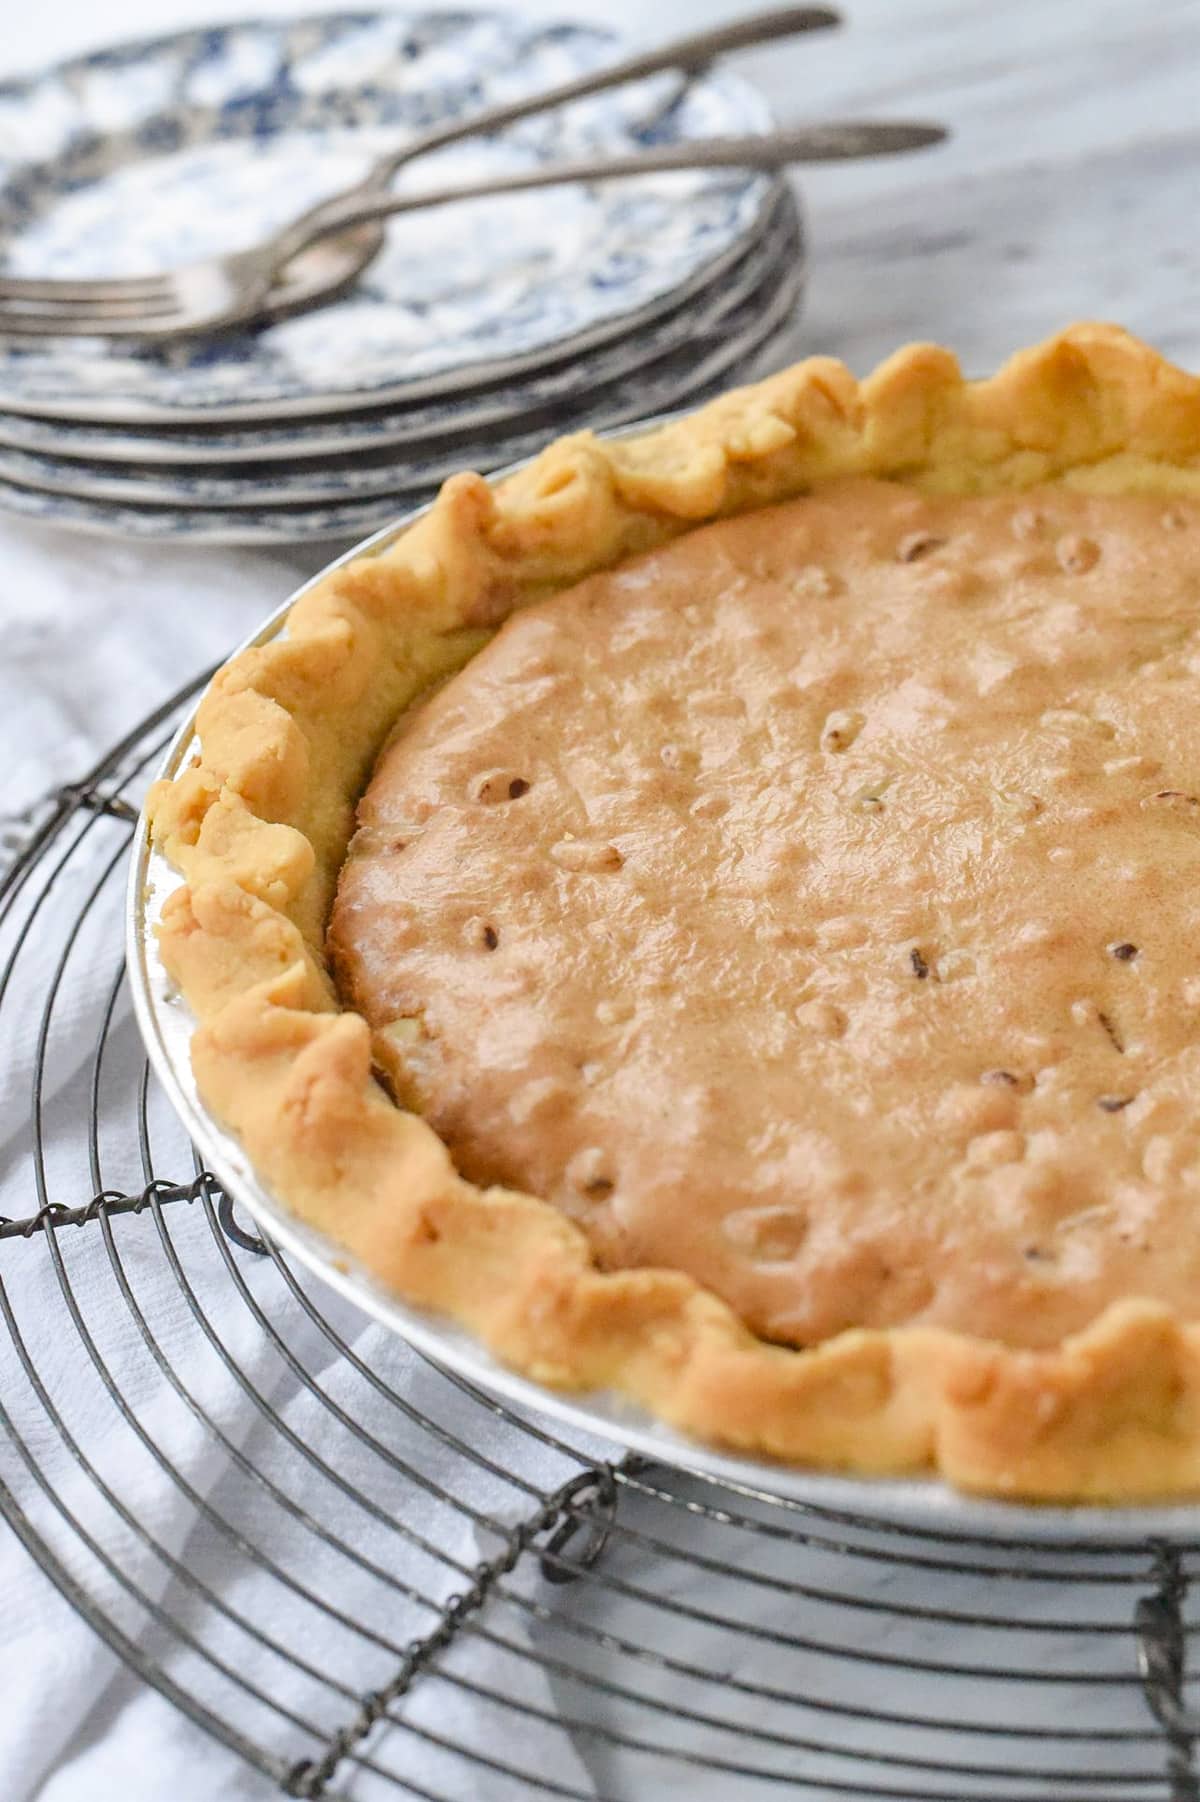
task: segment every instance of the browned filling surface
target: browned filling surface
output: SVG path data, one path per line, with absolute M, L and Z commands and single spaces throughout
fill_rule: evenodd
M 924 497 L 896 484 L 854 479 L 774 509 L 714 525 L 518 614 L 460 674 L 401 724 L 364 796 L 329 935 L 341 992 L 375 1027 L 379 1059 L 397 1095 L 430 1119 L 469 1178 L 527 1188 L 578 1219 L 605 1265 L 671 1265 L 713 1287 L 765 1336 L 799 1345 L 855 1325 L 929 1321 L 1030 1346 L 1054 1342 L 1121 1296 L 1151 1296 L 1200 1314 L 1200 510 L 1148 497 L 1091 497 L 1054 487 L 1015 497 Z

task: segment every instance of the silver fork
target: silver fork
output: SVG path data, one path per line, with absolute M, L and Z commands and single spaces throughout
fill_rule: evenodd
M 390 209 L 377 207 L 399 169 L 414 159 L 461 140 L 490 134 L 521 120 L 618 86 L 669 70 L 695 73 L 723 54 L 840 24 L 840 16 L 830 8 L 807 6 L 771 10 L 634 55 L 540 93 L 519 98 L 430 131 L 378 159 L 356 184 L 314 204 L 257 246 L 152 275 L 92 280 L 43 279 L 0 276 L 0 330 L 28 335 L 85 334 L 163 339 L 245 323 L 265 313 L 293 312 L 344 292 L 378 252 L 385 236 L 379 221 Z M 364 222 L 357 231 L 346 232 L 347 216 Z M 495 185 L 485 192 L 507 191 Z
M 535 190 L 563 184 L 627 178 L 677 171 L 734 167 L 773 171 L 795 163 L 819 163 L 901 153 L 934 145 L 946 138 L 945 130 L 938 125 L 890 122 L 849 122 L 748 136 L 690 140 L 620 157 L 562 163 L 486 181 L 416 193 L 345 197 L 309 230 L 312 235 L 337 232 L 387 217 L 457 202 Z M 127 314 L 118 321 L 109 314 L 62 306 L 52 314 L 24 311 L 10 300 L 0 299 L 0 334 L 25 336 L 93 334 L 161 340 L 195 333 L 197 325 Z

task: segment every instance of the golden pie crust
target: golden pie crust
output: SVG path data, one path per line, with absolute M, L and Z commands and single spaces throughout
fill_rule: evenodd
M 602 443 L 584 433 L 558 441 L 525 470 L 493 487 L 474 475 L 453 478 L 429 513 L 381 552 L 336 569 L 293 607 L 285 637 L 238 655 L 214 680 L 198 712 L 199 754 L 175 781 L 156 785 L 147 803 L 154 840 L 187 879 L 163 909 L 163 958 L 200 1021 L 192 1052 L 201 1097 L 240 1136 L 263 1179 L 293 1211 L 338 1241 L 408 1301 L 453 1316 L 511 1366 L 548 1385 L 617 1391 L 685 1431 L 727 1447 L 826 1468 L 884 1475 L 932 1471 L 980 1493 L 1063 1500 L 1137 1500 L 1200 1490 L 1200 1333 L 1185 1308 L 1128 1294 L 1083 1326 L 1066 1310 L 1061 1342 L 1020 1344 L 982 1309 L 955 1321 L 854 1325 L 804 1350 L 764 1341 L 713 1290 L 677 1268 L 599 1268 L 585 1232 L 549 1200 L 465 1180 L 430 1123 L 393 1103 L 373 1074 L 370 1026 L 341 1005 L 326 960 L 325 932 L 360 799 L 380 750 L 407 707 L 484 647 L 507 616 L 717 520 L 814 495 L 814 509 L 841 484 L 889 482 L 897 503 L 936 510 L 941 496 L 995 497 L 1006 498 L 1048 485 L 1103 525 L 1106 495 L 1158 510 L 1200 497 L 1200 383 L 1114 327 L 1084 324 L 1016 357 L 990 381 L 965 383 L 951 354 L 930 345 L 904 348 L 860 384 L 836 361 L 814 358 L 644 437 Z M 1081 1008 L 1097 989 L 1086 956 L 1108 955 L 1105 980 L 1136 979 L 1135 958 L 1109 949 L 1081 949 Z M 971 1120 L 1001 1168 L 1016 1127 Z M 1098 1075 L 1102 1131 L 1113 1131 L 1125 1092 Z M 1086 564 L 1097 533 L 1073 532 L 1059 565 Z M 1144 769 L 1112 774 L 1169 810 Z M 937 960 L 900 934 L 912 977 Z M 1011 1083 L 996 1081 L 986 1107 L 1012 1112 Z M 1105 936 L 1111 884 L 1099 898 L 1097 930 Z M 1178 1212 L 1185 1212 L 1190 1170 L 1180 1170 Z M 829 1031 L 837 1006 L 808 1022 Z

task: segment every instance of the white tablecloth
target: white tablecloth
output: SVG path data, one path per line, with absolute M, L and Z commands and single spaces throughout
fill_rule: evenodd
M 786 118 L 885 114 L 936 117 L 954 125 L 955 145 L 931 158 L 822 172 L 806 181 L 815 265 L 807 312 L 807 348 L 843 353 L 859 370 L 909 336 L 942 337 L 976 370 L 1074 316 L 1118 317 L 1184 360 L 1200 362 L 1195 303 L 1200 247 L 1192 229 L 1198 128 L 1193 104 L 1200 8 L 1174 0 L 1141 10 L 1122 0 L 1078 0 L 1053 8 L 1022 0 L 1006 8 L 849 0 L 856 24 L 842 36 L 746 60 Z M 83 772 L 103 749 L 196 669 L 214 661 L 325 557 L 315 549 L 276 553 L 124 546 L 0 519 L 0 814 Z M 183 1802 L 277 1794 L 135 1682 L 82 1625 L 11 1540 L 0 1534 L 0 1792 L 8 1802 Z M 113 36 L 193 21 L 197 7 L 174 0 L 120 0 L 102 16 L 77 0 L 26 10 L 0 50 L 0 73 Z M 183 1542 L 190 1524 L 149 1468 L 138 1476 L 147 1517 L 166 1541 Z M 653 25 L 664 34 L 735 9 L 716 0 L 660 0 Z M 30 1212 L 20 1159 L 0 1158 L 0 1215 Z M 626 24 L 646 17 L 636 0 L 566 8 Z M 372 1335 L 362 1348 L 407 1382 L 403 1350 Z M 588 1774 L 565 1738 L 556 1777 L 587 1792 Z M 252 1365 L 257 1351 L 244 1318 L 221 1323 Z M 253 1429 L 232 1391 L 222 1420 L 233 1436 Z M 308 1424 L 303 1397 L 282 1394 L 280 1404 L 302 1434 Z M 722 1780 L 686 1779 L 693 1796 L 723 1798 Z M 0 1124 L 10 1151 L 23 1122 L 11 1112 Z M 206 1462 L 196 1481 L 216 1488 L 223 1473 Z M 213 3 L 211 13 L 242 14 L 243 0 Z M 619 1791 L 620 1770 L 608 1770 L 604 1782 Z

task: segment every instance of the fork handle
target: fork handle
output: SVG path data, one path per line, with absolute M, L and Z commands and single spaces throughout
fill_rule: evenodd
M 947 136 L 943 127 L 928 124 L 889 122 L 849 122 L 752 135 L 685 141 L 619 157 L 587 159 L 542 167 L 482 182 L 406 194 L 384 193 L 349 197 L 311 228 L 308 241 L 369 221 L 471 199 L 480 199 L 561 185 L 699 169 L 742 168 L 775 171 L 792 164 L 829 162 L 908 152 L 937 144 Z
M 323 225 L 315 233 L 312 227 L 335 215 L 344 224 L 343 207 L 384 189 L 398 170 L 408 162 L 456 142 L 490 134 L 519 121 L 605 91 L 673 68 L 692 73 L 723 54 L 839 25 L 842 17 L 830 7 L 795 6 L 764 11 L 719 27 L 684 36 L 650 50 L 634 54 L 555 87 L 489 108 L 425 133 L 378 159 L 354 186 L 317 203 L 280 232 L 272 247 L 277 268 L 329 229 Z M 355 217 L 381 217 L 378 212 Z
M 840 14 L 827 7 L 798 6 L 768 10 L 640 52 L 547 90 L 503 103 L 431 131 L 374 163 L 363 185 L 384 186 L 404 163 L 461 139 L 490 134 L 519 121 L 581 99 L 671 69 L 693 73 L 721 55 L 841 24 Z

